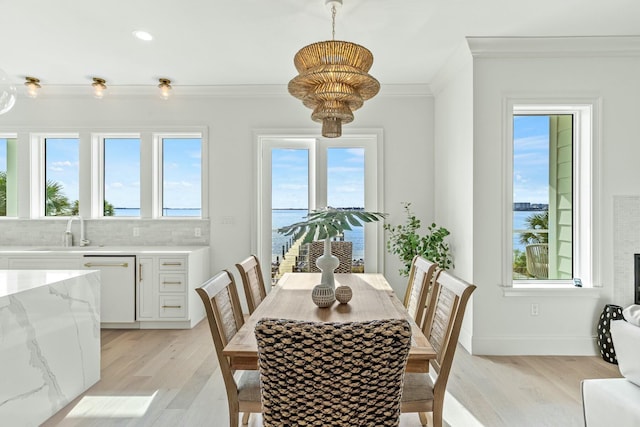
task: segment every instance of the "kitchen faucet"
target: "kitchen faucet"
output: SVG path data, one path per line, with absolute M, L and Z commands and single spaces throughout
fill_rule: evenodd
M 85 238 L 84 221 L 82 217 L 78 215 L 79 216 L 73 216 L 69 218 L 66 229 L 65 233 L 64 246 L 73 246 L 73 242 L 71 230 L 71 226 L 74 219 L 79 219 L 80 223 L 80 241 L 79 246 L 86 246 L 91 242 Z

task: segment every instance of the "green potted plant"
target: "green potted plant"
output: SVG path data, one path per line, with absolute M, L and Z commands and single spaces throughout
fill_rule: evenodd
M 428 231 L 426 235 L 422 236 L 417 233 L 421 226 L 421 222 L 413 213 L 410 208 L 411 203 L 403 203 L 407 218 L 405 224 L 395 226 L 388 223 L 384 224 L 384 230 L 389 231 L 389 238 L 387 242 L 387 250 L 391 253 L 397 255 L 404 265 L 399 271 L 402 276 L 408 276 L 413 258 L 418 255 L 438 264 L 441 269 L 447 269 L 454 265 L 453 263 L 449 244 L 444 240 L 450 233 L 446 228 L 438 226 L 434 223 L 427 227 Z
M 278 229 L 278 232 L 287 236 L 292 236 L 295 241 L 303 237 L 302 243 L 309 243 L 315 240 L 324 240 L 324 254 L 316 260 L 316 264 L 322 272 L 321 284 L 335 288 L 335 283 L 333 272 L 339 263 L 339 259 L 331 254 L 331 238 L 341 235 L 346 230 L 352 230 L 352 227 L 359 227 L 366 223 L 382 220 L 387 215 L 383 213 L 349 209 L 338 209 L 329 207 L 312 211 L 305 221 L 298 222 Z

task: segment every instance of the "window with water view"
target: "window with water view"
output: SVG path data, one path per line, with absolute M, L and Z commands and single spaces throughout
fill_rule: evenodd
M 316 209 L 327 206 L 335 208 L 365 210 L 365 148 L 357 145 L 340 147 L 330 146 L 324 141 L 318 145 L 310 140 L 297 145 L 293 142 L 270 148 L 271 214 L 271 247 L 272 279 L 276 280 L 283 272 L 299 272 L 318 271 L 315 266 L 315 260 L 323 251 L 322 242 L 301 245 L 299 241 L 295 241 L 289 236 L 285 236 L 277 232 L 279 228 L 304 220 L 310 209 Z M 365 227 L 354 227 L 337 238 L 332 244 L 332 253 L 340 259 L 341 265 L 335 270 L 346 269 L 353 272 L 363 272 L 365 267 Z
M 574 138 L 572 114 L 515 114 L 513 119 L 513 281 L 542 281 L 573 279 L 573 224 L 574 220 L 573 197 L 573 152 Z

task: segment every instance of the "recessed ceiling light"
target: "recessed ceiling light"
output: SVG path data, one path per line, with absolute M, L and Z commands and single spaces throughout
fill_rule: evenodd
M 151 41 L 153 38 L 153 36 L 149 33 L 145 31 L 139 30 L 135 30 L 137 31 L 133 31 L 133 35 L 137 38 L 144 41 Z

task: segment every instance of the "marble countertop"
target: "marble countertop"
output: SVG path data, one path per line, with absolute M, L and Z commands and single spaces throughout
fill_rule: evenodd
M 35 288 L 50 285 L 65 280 L 93 273 L 91 270 L 84 271 L 80 270 L 0 270 L 0 298 L 12 295 Z
M 0 246 L 0 255 L 5 254 L 44 254 L 42 253 L 51 254 L 90 254 L 98 255 L 103 254 L 117 255 L 122 254 L 158 254 L 169 253 L 173 254 L 188 253 L 201 249 L 208 248 L 208 246 L 86 246 L 82 247 L 78 246 L 69 247 L 57 246 L 22 246 L 18 247 L 6 246 Z

